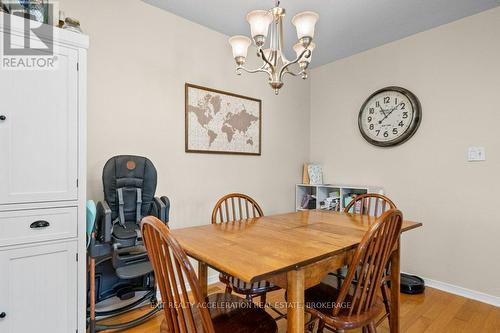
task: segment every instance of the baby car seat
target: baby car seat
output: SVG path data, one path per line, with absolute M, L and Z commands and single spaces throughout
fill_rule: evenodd
M 157 172 L 151 161 L 144 157 L 125 155 L 113 157 L 105 164 L 102 177 L 104 192 L 104 201 L 97 203 L 97 213 L 95 226 L 91 235 L 88 251 L 89 256 L 88 317 L 89 329 L 91 333 L 111 329 L 122 329 L 138 325 L 152 316 L 161 309 L 157 306 L 155 282 L 152 268 L 143 242 L 139 224 L 143 216 L 151 215 L 155 216 L 167 224 L 170 206 L 169 199 L 165 196 L 159 198 L 155 196 L 157 181 Z M 112 325 L 103 325 L 96 322 L 96 317 L 112 316 L 126 312 L 147 301 L 151 302 L 151 310 L 144 315 L 129 322 Z M 96 311 L 96 304 L 112 297 L 116 297 L 125 304 L 106 311 Z M 137 292 L 143 292 L 142 296 L 135 297 Z

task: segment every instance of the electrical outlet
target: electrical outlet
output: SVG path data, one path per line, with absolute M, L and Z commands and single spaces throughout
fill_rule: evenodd
M 468 161 L 485 161 L 486 158 L 485 153 L 485 148 L 483 147 L 469 147 L 468 150 Z

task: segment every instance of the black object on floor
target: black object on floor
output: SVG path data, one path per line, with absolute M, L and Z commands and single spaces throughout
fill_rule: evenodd
M 425 288 L 425 283 L 423 279 L 417 276 L 401 273 L 400 284 L 400 290 L 402 293 L 409 294 L 419 294 L 424 292 Z

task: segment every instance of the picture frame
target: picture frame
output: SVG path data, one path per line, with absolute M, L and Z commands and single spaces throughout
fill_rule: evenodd
M 313 164 L 308 164 L 308 172 L 309 184 L 314 185 L 322 185 L 323 183 L 323 170 L 321 165 Z
M 248 155 L 260 156 L 262 149 L 262 101 L 259 99 L 189 83 L 185 83 L 185 153 L 192 153 Z

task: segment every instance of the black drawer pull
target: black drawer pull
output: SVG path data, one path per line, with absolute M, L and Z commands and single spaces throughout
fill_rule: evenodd
M 6 116 L 4 115 L 0 115 L 0 121 L 5 121 L 6 120 Z
M 31 223 L 30 228 L 35 229 L 41 228 L 45 228 L 51 225 L 50 224 L 48 221 L 40 220 L 38 221 L 34 221 L 36 222 Z
M 2 319 L 6 317 L 6 313 L 5 312 L 1 312 L 0 315 L 0 319 Z

